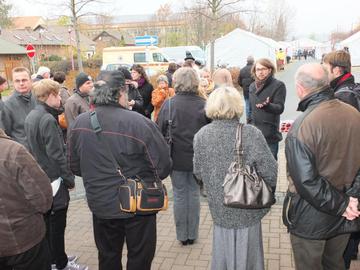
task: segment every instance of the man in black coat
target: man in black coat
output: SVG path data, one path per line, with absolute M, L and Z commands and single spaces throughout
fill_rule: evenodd
M 123 245 L 126 238 L 128 252 L 127 270 L 150 270 L 156 247 L 156 214 L 140 215 L 120 211 L 119 185 L 125 180 L 119 175 L 119 169 L 125 177 L 132 177 L 137 176 L 146 182 L 152 182 L 156 179 L 164 179 L 169 175 L 171 167 L 171 160 L 168 147 L 158 128 L 154 122 L 140 114 L 127 109 L 128 105 L 128 91 L 123 74 L 119 70 L 111 72 L 100 81 L 96 83 L 93 98 L 93 102 L 96 107 L 95 111 L 102 130 L 101 134 L 96 134 L 91 124 L 90 111 L 79 115 L 71 127 L 68 140 L 69 161 L 70 167 L 74 174 L 83 176 L 88 204 L 93 216 L 93 222 L 95 242 L 99 253 L 99 270 L 115 270 L 122 269 L 121 260 Z
M 354 93 L 346 91 L 355 86 L 355 82 L 354 77 L 351 73 L 351 57 L 349 53 L 344 50 L 338 50 L 325 55 L 323 60 L 323 64 L 328 72 L 329 79 L 330 81 L 330 85 L 334 91 L 335 97 L 346 103 L 351 105 L 360 111 L 359 105 L 356 98 Z
M 24 130 L 24 120 L 31 110 L 35 107 L 36 103 L 35 99 L 31 93 L 32 83 L 30 75 L 30 71 L 24 67 L 17 67 L 12 70 L 12 75 L 14 87 L 14 91 L 10 97 L 4 102 L 4 106 L 1 115 L 0 123 L 0 127 L 4 130 L 7 135 L 16 141 L 29 148 L 27 144 L 26 137 Z
M 286 88 L 284 83 L 274 78 L 275 67 L 271 61 L 263 58 L 256 61 L 252 68 L 252 73 L 256 81 L 252 83 L 249 88 L 249 95 L 251 111 L 250 123 L 254 125 L 261 130 L 275 159 L 277 159 L 278 147 L 279 141 L 282 141 L 282 135 L 279 131 L 280 117 L 284 110 L 284 106 L 286 95 Z
M 249 99 L 249 87 L 254 80 L 254 79 L 251 73 L 251 70 L 254 63 L 254 59 L 252 56 L 248 56 L 246 66 L 241 69 L 239 75 L 238 80 L 238 84 L 242 87 L 243 91 L 244 101 L 245 99 L 246 117 L 248 123 L 250 121 L 251 113 Z
M 360 111 L 360 108 L 354 93 L 348 91 L 349 89 L 354 87 L 355 85 L 354 77 L 351 73 L 351 57 L 348 51 L 342 50 L 338 50 L 325 55 L 323 60 L 323 64 L 328 72 L 328 76 L 330 81 L 330 85 L 334 91 L 335 97 L 344 102 L 354 107 Z M 351 235 L 347 246 L 345 250 L 344 255 L 345 265 L 347 269 L 350 268 L 351 259 L 357 258 L 358 251 L 358 247 L 360 242 L 360 232 L 355 232 L 351 234 Z

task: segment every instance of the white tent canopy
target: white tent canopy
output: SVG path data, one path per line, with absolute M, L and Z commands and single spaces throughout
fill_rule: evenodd
M 323 47 L 324 45 L 323 43 L 307 38 L 303 38 L 296 40 L 292 41 L 293 47 L 297 49 L 315 49 L 318 47 Z
M 351 58 L 352 66 L 360 66 L 360 31 L 358 32 L 346 39 L 339 43 L 342 48 L 344 47 L 348 47 L 351 55 Z
M 281 47 L 277 42 L 271 39 L 258 36 L 250 32 L 245 31 L 238 28 L 224 36 L 215 40 L 215 50 L 214 61 L 215 65 L 219 63 L 226 64 L 230 66 L 236 66 L 241 67 L 245 65 L 247 57 L 251 54 L 255 59 L 264 58 L 269 58 L 276 66 L 276 50 Z M 206 48 L 207 63 L 210 64 L 210 44 L 208 44 Z

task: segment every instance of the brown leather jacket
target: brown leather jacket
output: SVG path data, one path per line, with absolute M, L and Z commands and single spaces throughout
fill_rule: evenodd
M 289 184 L 289 191 L 284 202 L 284 213 L 283 220 L 291 233 L 306 239 L 326 239 L 340 233 L 351 232 L 350 224 L 345 224 L 344 219 L 341 217 L 347 207 L 349 199 L 348 191 L 360 174 L 360 145 L 359 141 L 360 127 L 360 113 L 349 105 L 334 99 L 333 92 L 327 88 L 311 94 L 300 102 L 299 109 L 304 112 L 294 123 L 286 139 L 286 146 L 285 151 L 286 155 Z
M 34 159 L 24 147 L 6 136 L 4 132 L 0 129 L 0 208 L 0 257 L 16 255 L 25 252 L 40 242 L 45 237 L 45 226 L 43 216 L 50 208 L 52 203 L 52 193 L 50 180 Z

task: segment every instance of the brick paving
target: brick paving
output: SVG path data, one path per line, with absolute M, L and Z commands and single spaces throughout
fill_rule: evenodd
M 170 201 L 169 210 L 164 212 L 160 212 L 157 216 L 157 243 L 156 254 L 152 266 L 152 270 L 201 270 L 210 269 L 212 244 L 212 221 L 206 200 L 201 201 L 201 208 L 199 238 L 195 244 L 190 246 L 181 246 L 176 239 L 175 226 L 173 218 L 172 203 Z M 272 207 L 268 215 L 263 219 L 262 223 L 265 265 L 265 269 L 270 270 L 295 270 L 289 237 L 283 224 L 281 218 L 282 206 L 282 200 L 287 187 L 286 182 L 284 147 L 283 142 L 280 146 L 279 159 L 279 172 L 277 194 L 278 203 Z M 84 199 L 79 199 L 83 191 L 80 183 L 76 191 L 73 192 L 69 210 L 66 234 L 66 249 L 69 254 L 75 254 L 79 256 L 78 262 L 89 265 L 89 270 L 94 270 L 98 269 L 97 252 L 93 238 L 91 214 Z M 360 264 L 356 261 L 352 263 L 352 270 L 360 270 Z M 126 250 L 123 250 L 123 265 L 126 265 Z M 171 191 L 171 184 L 169 180 L 165 180 L 167 186 Z

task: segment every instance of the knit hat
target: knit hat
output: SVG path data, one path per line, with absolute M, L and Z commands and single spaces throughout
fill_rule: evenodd
M 91 76 L 88 75 L 82 72 L 81 73 L 80 72 L 76 78 L 76 89 L 79 89 L 82 85 L 88 81 L 92 81 L 92 80 Z
M 195 59 L 192 55 L 190 51 L 186 51 L 186 58 L 185 56 L 184 61 L 189 60 L 191 60 L 195 61 Z
M 157 79 L 157 83 L 162 82 L 167 82 L 165 83 L 169 84 L 168 79 L 166 75 L 160 75 Z

